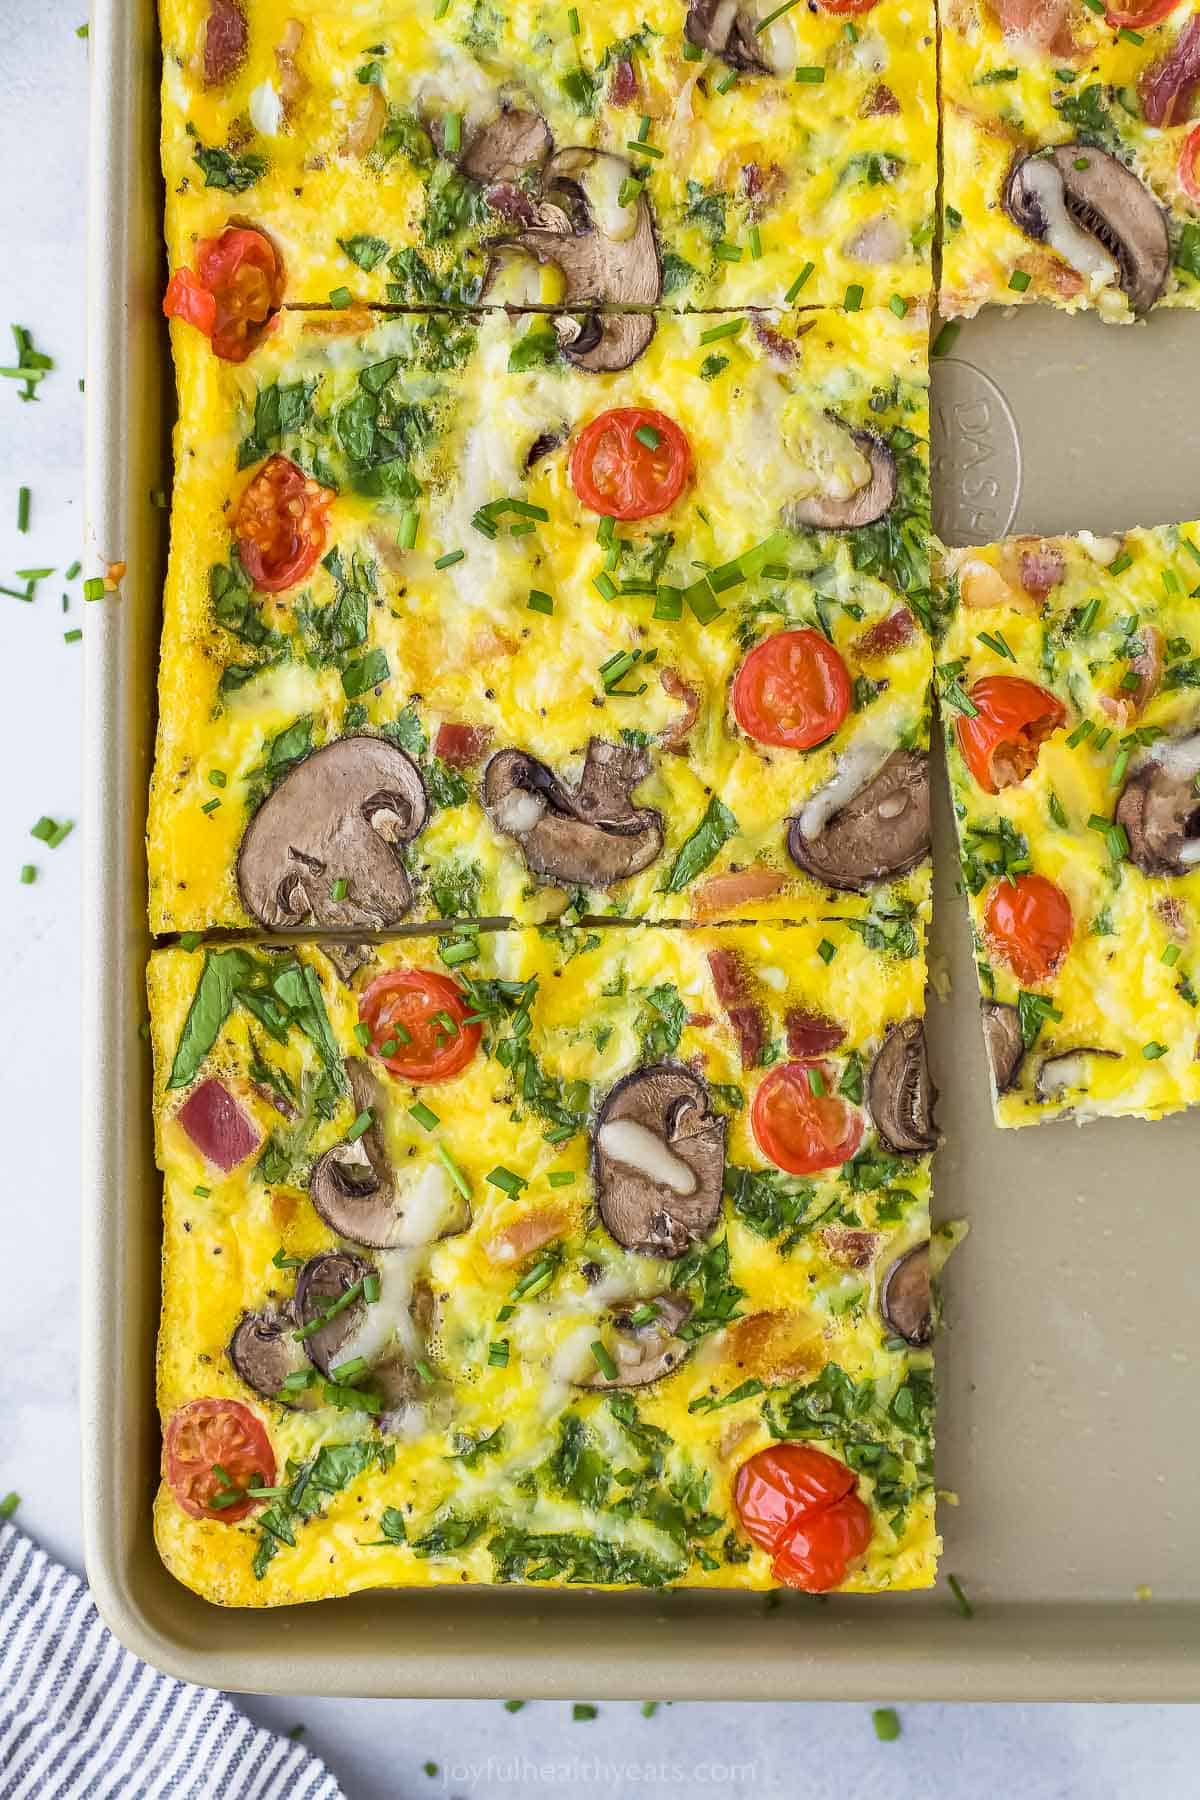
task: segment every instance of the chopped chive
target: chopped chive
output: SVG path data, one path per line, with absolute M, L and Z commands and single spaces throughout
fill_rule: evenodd
M 1101 752 L 1113 734 L 1111 728 L 1105 727 L 1096 733 L 1094 741 L 1094 748 Z
M 210 785 L 223 790 L 227 784 L 227 777 L 225 771 L 218 769 L 212 769 L 209 773 L 208 778 Z
M 616 1380 L 617 1372 L 616 1364 L 604 1344 L 599 1340 L 594 1340 L 591 1345 L 591 1352 L 601 1372 L 608 1381 Z
M 662 585 L 656 591 L 655 603 L 652 616 L 655 620 L 676 621 L 682 617 L 683 593 L 681 589 L 667 585 Z
M 328 302 L 331 307 L 337 310 L 343 310 L 349 307 L 353 301 L 353 296 L 349 288 L 344 286 L 340 286 L 329 292 Z
M 507 1367 L 509 1360 L 510 1345 L 507 1338 L 490 1342 L 488 1352 L 488 1365 L 494 1367 Z
M 617 596 L 617 586 L 606 572 L 602 572 L 593 579 L 593 585 L 605 600 L 611 601 Z
M 83 634 L 81 628 L 72 628 L 63 633 L 64 642 L 69 643 L 73 643 L 81 640 Z
M 1166 1054 L 1169 1047 L 1153 1040 L 1142 1046 L 1142 1055 L 1147 1060 L 1157 1060 Z
M 95 601 L 101 599 L 105 592 L 105 584 L 102 577 L 92 577 L 84 581 L 83 588 L 83 597 L 85 601 Z
M 1117 33 L 1118 38 L 1139 47 L 1146 41 L 1142 34 L 1131 28 L 1122 26 Z
M 365 1022 L 359 1021 L 354 1027 L 354 1035 L 361 1047 L 368 1048 L 371 1041 L 371 1033 L 370 1028 Z
M 876 1738 L 883 1743 L 896 1740 L 901 1735 L 901 1727 L 899 1718 L 895 1708 L 875 1708 L 872 1717 Z
M 1109 575 L 1119 575 L 1132 566 L 1132 556 L 1127 552 L 1123 550 L 1108 566 Z
M 823 962 L 827 965 L 833 960 L 837 953 L 836 946 L 827 939 L 823 938 L 817 947 L 817 953 Z
M 407 1109 L 411 1117 L 426 1130 L 433 1130 L 440 1122 L 440 1118 L 434 1111 L 422 1102 L 417 1101 Z
M 981 632 L 977 634 L 977 641 L 991 649 L 996 653 L 1009 660 L 1016 661 L 1015 655 L 1000 631 L 995 633 Z
M 1028 289 L 1032 278 L 1030 274 L 1017 268 L 1011 274 L 1008 283 L 1009 290 L 1023 292 Z
M 1086 604 L 1080 615 L 1077 630 L 1080 635 L 1085 635 L 1090 632 L 1100 609 L 1101 602 L 1099 597 L 1093 596 Z
M 526 1179 L 516 1174 L 502 1165 L 498 1165 L 486 1177 L 487 1182 L 504 1192 L 511 1198 L 515 1198 L 528 1183 Z
M 799 4 L 799 0 L 782 0 L 782 3 L 755 24 L 755 34 L 760 35 L 765 31 L 777 20 L 793 9 L 795 5 Z
M 864 296 L 864 288 L 858 284 L 852 284 L 846 288 L 843 305 L 846 312 L 857 312 L 861 307 Z
M 686 39 L 683 45 L 683 59 L 692 62 L 697 62 L 703 59 L 703 50 L 701 46 Z
M 635 153 L 647 156 L 657 160 L 663 158 L 665 154 L 663 150 L 642 140 L 627 141 L 626 148 Z
M 889 300 L 889 308 L 898 319 L 902 319 L 906 316 L 908 309 L 908 301 L 902 296 L 894 293 Z
M 31 885 L 36 881 L 37 875 L 37 871 L 35 866 L 30 864 L 24 864 L 20 870 L 20 882 L 24 885 Z
M 415 508 L 408 508 L 402 516 L 397 535 L 397 546 L 403 550 L 410 550 L 415 546 L 419 522 L 419 511 Z
M 1068 747 L 1073 748 L 1077 747 L 1091 735 L 1095 729 L 1093 722 L 1089 720 L 1083 720 L 1068 736 L 1066 742 Z
M 29 530 L 31 501 L 31 493 L 29 487 L 21 486 L 18 492 L 17 526 L 18 532 L 25 533 Z
M 550 1257 L 543 1257 L 513 1286 L 510 1298 L 514 1300 L 532 1296 L 541 1291 L 553 1277 L 557 1265 L 555 1259 Z
M 638 1306 L 630 1315 L 630 1325 L 636 1329 L 650 1323 L 659 1316 L 659 1308 L 657 1302 L 649 1302 Z
M 461 148 L 462 138 L 462 114 L 457 112 L 450 112 L 445 117 L 443 125 L 443 147 L 448 154 L 457 155 Z
M 464 1199 L 470 1199 L 470 1185 L 465 1175 L 443 1144 L 439 1143 L 437 1147 L 437 1153 L 452 1181 Z
M 1173 942 L 1165 947 L 1160 960 L 1169 967 L 1174 967 L 1181 954 L 1181 947 Z
M 1061 802 L 1056 793 L 1051 789 L 1048 802 L 1048 808 L 1052 821 L 1061 829 L 1068 829 L 1068 820 Z
M 578 10 L 574 7 L 570 7 L 567 14 L 568 26 L 571 35 L 576 36 L 580 35 L 581 29 L 580 20 Z
M 438 951 L 440 959 L 446 967 L 455 968 L 472 960 L 479 955 L 479 943 L 476 936 L 455 938 L 442 938 L 439 942 Z
M 547 1178 L 549 1185 L 554 1188 L 574 1184 L 577 1178 L 575 1171 L 563 1170 L 550 1171 Z
M 726 241 L 720 241 L 713 246 L 713 254 L 719 260 L 733 263 L 740 262 L 743 256 L 743 252 L 740 246 Z
M 933 341 L 931 348 L 931 357 L 943 357 L 949 353 L 961 330 L 961 323 L 955 319 L 943 323 Z
M 303 1342 L 345 1311 L 359 1298 L 377 1300 L 379 1293 L 379 1278 L 376 1274 L 361 1278 L 352 1284 L 322 1312 L 306 1323 L 298 1327 L 292 1334 L 295 1341 Z M 373 1296 L 367 1293 L 368 1281 L 374 1281 L 375 1291 Z
M 219 797 L 215 796 L 201 805 L 200 809 L 203 814 L 210 816 L 222 805 Z M 335 894 L 335 898 L 340 897 Z
M 336 902 L 345 901 L 349 890 L 349 880 L 344 877 L 338 877 L 331 883 L 330 892 L 331 899 Z
M 66 570 L 64 578 L 69 581 L 74 580 L 79 574 L 81 570 L 81 564 L 78 560 L 74 560 Z M 1193 550 L 1194 555 L 1197 553 Z
M 737 337 L 747 324 L 745 318 L 726 319 L 719 324 L 709 328 L 700 334 L 699 343 L 701 347 L 723 339 Z
M 435 21 L 441 20 L 447 12 L 450 4 L 450 0 L 435 0 L 433 15 Z
M 363 1278 L 362 1287 L 362 1296 L 365 1302 L 372 1304 L 378 1302 L 380 1295 L 380 1279 L 378 1273 L 372 1272 Z
M 367 1372 L 368 1364 L 365 1358 L 361 1356 L 357 1356 L 330 1368 L 330 1377 L 336 1383 L 343 1385 L 348 1383 Z
M 710 623 L 722 614 L 724 610 L 715 599 L 707 578 L 702 578 L 684 590 L 684 598 L 697 621 L 702 626 Z
M 1115 759 L 1109 780 L 1109 786 L 1114 788 L 1120 786 L 1124 778 L 1130 756 L 1129 748 L 1122 748 Z
M 618 190 L 618 205 L 624 207 L 628 206 L 634 203 L 642 191 L 642 182 L 637 175 L 631 174 L 623 179 Z
M 947 1577 L 948 1584 L 955 1600 L 958 1610 L 963 1617 L 968 1618 L 973 1617 L 973 1608 L 968 1600 L 958 1577 L 950 1573 Z
M 824 1078 L 820 1069 L 812 1065 L 808 1070 L 808 1076 L 810 1091 L 814 1097 L 822 1097 L 826 1091 Z
M 359 1113 L 347 1131 L 346 1136 L 347 1141 L 354 1142 L 363 1136 L 373 1123 L 373 1114 L 369 1108 Z
M 715 91 L 722 95 L 728 93 L 736 83 L 738 76 L 737 70 L 730 68 L 714 85 Z
M 187 953 L 193 953 L 200 945 L 202 941 L 202 934 L 198 931 L 189 931 L 180 934 L 178 941 L 180 948 Z
M 794 80 L 801 84 L 820 85 L 824 83 L 825 77 L 825 70 L 823 66 L 798 66 L 794 73 Z
M 434 566 L 436 570 L 442 570 L 454 565 L 465 558 L 465 551 L 459 548 L 444 555 L 435 561 Z
M 641 425 L 633 434 L 636 440 L 651 452 L 655 451 L 659 448 L 661 441 L 661 435 L 655 427 L 648 425 Z
M 788 304 L 793 302 L 810 279 L 815 269 L 815 264 L 811 261 L 805 263 L 786 293 L 785 299 Z

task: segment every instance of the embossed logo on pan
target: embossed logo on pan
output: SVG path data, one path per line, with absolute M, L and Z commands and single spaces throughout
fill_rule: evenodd
M 1003 537 L 1012 525 L 1021 492 L 1021 450 L 1016 420 L 1002 392 L 990 377 L 966 361 L 948 358 L 934 363 L 931 428 L 933 522 L 936 533 L 949 546 L 989 543 Z

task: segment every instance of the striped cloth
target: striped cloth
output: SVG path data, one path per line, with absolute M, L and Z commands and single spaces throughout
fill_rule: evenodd
M 252 1725 L 222 1693 L 174 1680 L 135 1658 L 105 1627 L 81 1578 L 53 1561 L 10 1523 L 0 1525 L 0 1800 L 196 1800 L 345 1800 L 338 1784 L 322 1764 L 297 1743 Z

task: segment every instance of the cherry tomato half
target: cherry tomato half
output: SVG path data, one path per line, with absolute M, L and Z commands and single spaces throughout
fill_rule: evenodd
M 327 513 L 335 496 L 286 457 L 276 453 L 263 464 L 242 494 L 233 529 L 241 564 L 257 590 L 277 593 L 295 584 L 310 571 L 326 547 Z
M 579 433 L 570 457 L 571 482 L 580 501 L 594 511 L 626 522 L 665 512 L 678 497 L 691 471 L 691 452 L 687 438 L 675 422 L 659 411 L 637 408 L 617 408 L 598 415 Z
M 1057 971 L 1069 947 L 1074 924 L 1068 898 L 1054 882 L 1037 874 L 1020 874 L 1014 880 L 1002 879 L 992 887 L 984 904 L 985 935 L 992 951 L 1006 963 L 1023 983 L 1043 982 Z
M 1180 0 L 1144 0 L 1144 4 L 1139 5 L 1135 1 L 1124 6 L 1108 5 L 1104 9 L 1107 21 L 1115 29 L 1144 29 L 1161 21 L 1176 8 Z
M 438 1082 L 460 1073 L 474 1057 L 481 1035 L 479 1024 L 466 1022 L 470 1013 L 463 991 L 450 979 L 434 971 L 408 968 L 386 972 L 371 983 L 360 999 L 359 1015 L 371 1033 L 370 1049 L 395 1076 L 417 1085 Z
M 1178 174 L 1181 185 L 1192 200 L 1200 206 L 1200 126 L 1196 126 L 1186 137 L 1181 148 L 1178 163 Z
M 959 747 L 976 782 L 990 794 L 1024 781 L 1035 765 L 1042 742 L 1066 721 L 1066 710 L 1056 697 L 1033 682 L 1017 677 L 998 675 L 981 678 L 968 691 L 976 716 L 959 715 L 955 724 Z
M 856 1153 L 864 1133 L 860 1112 L 833 1091 L 834 1078 L 828 1065 L 809 1061 L 792 1061 L 773 1068 L 757 1088 L 751 1112 L 752 1132 L 761 1150 L 776 1166 L 793 1175 L 804 1175 L 842 1165 Z
M 191 1517 L 233 1523 L 245 1517 L 257 1502 L 247 1494 L 227 1505 L 219 1504 L 223 1495 L 245 1491 L 252 1479 L 268 1489 L 275 1484 L 276 1461 L 266 1430 L 254 1412 L 240 1401 L 216 1398 L 198 1398 L 180 1407 L 170 1416 L 163 1439 L 163 1473 L 181 1509 Z
M 876 0 L 819 0 L 821 10 L 834 15 L 846 15 L 859 14 L 868 11 L 876 4 Z
M 736 674 L 731 691 L 731 706 L 739 726 L 756 741 L 800 750 L 810 749 L 836 733 L 850 708 L 852 689 L 847 669 L 838 651 L 817 631 L 805 628 L 780 632 L 765 639 L 747 654 Z
M 844 1463 L 809 1444 L 782 1442 L 754 1454 L 739 1470 L 733 1493 L 740 1522 L 749 1537 L 774 1557 L 773 1572 L 779 1581 L 812 1592 L 826 1591 L 844 1581 L 850 1563 L 866 1550 L 872 1534 L 870 1513 L 856 1493 L 857 1477 Z
M 228 362 L 243 362 L 260 341 L 283 294 L 283 269 L 275 247 L 263 233 L 248 227 L 228 226 L 219 237 L 202 240 L 198 246 L 196 271 L 178 269 L 171 276 L 162 307 L 168 317 L 181 317 L 210 337 L 214 354 Z M 209 296 L 211 309 L 200 296 Z

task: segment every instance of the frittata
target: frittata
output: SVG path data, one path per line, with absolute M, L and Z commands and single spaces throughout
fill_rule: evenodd
M 1200 995 L 1196 959 L 1200 898 L 1200 610 L 1200 525 L 1192 523 L 1104 538 L 1018 539 L 980 549 L 947 551 L 942 572 L 949 627 L 939 654 L 939 688 L 965 880 L 977 942 L 984 1026 L 998 1125 L 1017 1126 L 1057 1117 L 1160 1116 L 1200 1100 Z
M 1189 0 L 1157 0 L 1125 6 L 1093 0 L 947 0 L 941 9 L 941 95 L 943 134 L 943 229 L 939 307 L 944 316 L 973 315 L 983 304 L 1043 300 L 1070 310 L 1094 307 L 1104 318 L 1126 321 L 1154 306 L 1200 304 L 1200 133 L 1193 104 L 1200 75 L 1200 20 Z
M 624 0 L 570 7 L 553 0 L 349 0 L 340 6 L 300 0 L 163 0 L 163 132 L 168 248 L 175 304 L 186 310 L 206 284 L 206 249 L 233 224 L 263 231 L 278 254 L 278 301 L 338 305 L 350 299 L 408 303 L 534 301 L 680 307 L 841 303 L 849 290 L 870 305 L 929 294 L 935 205 L 937 106 L 932 0 L 833 0 L 801 7 L 742 0 Z
M 158 1157 L 165 1176 L 164 1299 L 158 1378 L 166 1448 L 154 1527 L 167 1566 L 189 1587 L 223 1605 L 277 1605 L 380 1586 L 471 1582 L 767 1588 L 777 1582 L 861 1592 L 928 1586 L 935 1570 L 930 1285 L 954 1233 L 929 1238 L 929 1156 L 936 1138 L 922 1027 L 926 957 L 921 933 L 885 950 L 849 923 L 794 927 L 544 929 L 358 946 L 239 944 L 155 952 L 149 973 Z
M 242 364 L 218 358 L 188 325 L 173 326 L 181 399 L 149 841 L 152 927 L 160 932 L 244 926 L 369 930 L 463 914 L 539 922 L 571 911 L 657 919 L 872 917 L 885 935 L 928 909 L 929 531 L 926 313 L 896 309 L 634 318 L 648 340 L 629 369 L 578 367 L 545 315 L 287 312 Z

